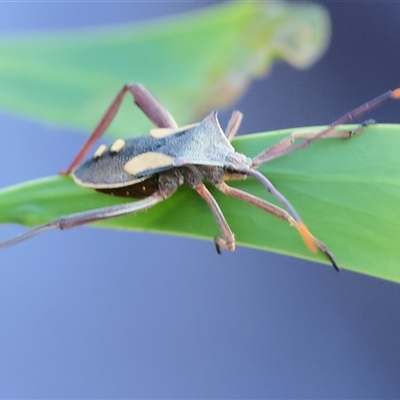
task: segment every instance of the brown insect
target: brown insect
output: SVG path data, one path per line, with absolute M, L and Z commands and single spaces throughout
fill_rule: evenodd
M 180 127 L 169 113 L 144 86 L 137 84 L 127 84 L 120 91 L 93 132 L 69 167 L 62 175 L 72 175 L 77 184 L 107 194 L 141 199 L 137 201 L 68 215 L 36 227 L 17 237 L 0 244 L 1 249 L 29 238 L 48 229 L 65 229 L 101 220 L 112 218 L 142 211 L 162 201 L 172 195 L 180 185 L 185 184 L 196 190 L 209 206 L 219 227 L 222 237 L 215 237 L 215 245 L 218 252 L 223 248 L 233 251 L 235 247 L 234 236 L 218 204 L 203 182 L 208 181 L 225 194 L 238 198 L 254 205 L 283 220 L 288 222 L 298 230 L 308 248 L 312 251 L 319 249 L 330 261 L 335 269 L 340 270 L 333 255 L 324 244 L 312 235 L 292 205 L 273 185 L 264 175 L 256 170 L 259 165 L 304 147 L 321 138 L 348 138 L 361 131 L 373 121 L 368 121 L 362 124 L 354 131 L 339 131 L 334 128 L 350 121 L 387 100 L 400 98 L 400 88 L 393 91 L 389 91 L 346 114 L 319 133 L 296 133 L 285 138 L 252 159 L 236 151 L 230 142 L 238 131 L 242 118 L 242 113 L 234 110 L 225 132 L 220 128 L 216 110 L 198 123 Z M 101 145 L 90 159 L 79 165 L 91 147 L 103 134 L 117 113 L 124 96 L 128 92 L 132 94 L 137 105 L 157 127 L 148 135 L 126 140 L 118 139 L 109 147 Z M 281 203 L 284 208 L 279 207 L 263 199 L 228 185 L 225 181 L 229 179 L 243 179 L 250 176 L 256 179 Z

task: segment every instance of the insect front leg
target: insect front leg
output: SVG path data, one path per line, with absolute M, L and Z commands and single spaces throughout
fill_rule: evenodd
M 223 182 L 216 186 L 220 190 L 225 194 L 235 197 L 251 204 L 287 222 L 294 227 L 302 234 L 301 228 L 292 216 L 285 210 L 265 200 L 246 192 L 236 188 L 232 187 Z M 340 269 L 333 255 L 324 243 L 323 243 L 313 236 L 311 234 L 310 236 L 315 245 L 328 259 L 331 263 L 335 270 L 339 271 Z
M 335 128 L 339 125 L 348 123 L 356 118 L 377 107 L 386 101 L 391 99 L 396 100 L 400 99 L 400 88 L 394 89 L 396 90 L 386 92 L 365 103 L 344 115 L 335 121 L 327 128 L 316 134 L 314 134 L 297 143 L 290 142 L 290 138 L 282 141 L 273 147 L 262 152 L 253 159 L 253 166 L 257 166 L 261 164 L 284 155 L 305 147 L 317 140 L 321 138 L 337 137 Z M 360 132 L 367 126 L 374 122 L 371 120 L 367 121 L 358 128 Z
M 67 229 L 90 223 L 135 213 L 149 208 L 160 202 L 173 193 L 167 195 L 157 192 L 152 195 L 142 200 L 134 202 L 111 206 L 72 214 L 64 216 L 34 228 L 12 239 L 0 244 L 0 250 L 17 243 L 30 238 L 49 229 Z
M 126 84 L 118 93 L 100 121 L 84 144 L 71 164 L 68 168 L 60 173 L 62 175 L 69 175 L 81 162 L 94 143 L 102 136 L 114 118 L 118 111 L 126 93 L 130 92 L 134 98 L 135 103 L 156 126 L 162 128 L 177 128 L 178 126 L 176 122 L 167 109 L 141 84 Z
M 341 131 L 333 128 L 331 129 L 325 130 L 323 135 L 319 132 L 299 132 L 293 133 L 283 139 L 253 158 L 253 162 L 252 167 L 256 167 L 264 163 L 300 148 L 296 144 L 296 140 L 305 139 L 302 143 L 305 144 L 301 148 L 305 147 L 317 140 L 322 139 L 327 139 L 340 138 L 347 139 L 362 133 L 366 127 L 376 123 L 374 120 L 368 120 L 360 124 L 355 130 L 345 130 Z
M 216 249 L 219 254 L 221 253 L 221 247 L 231 251 L 235 251 L 235 241 L 234 236 L 219 206 L 217 202 L 203 183 L 202 183 L 195 188 L 202 198 L 206 201 L 209 206 L 220 229 L 223 238 L 217 237 L 214 238 L 214 241 Z

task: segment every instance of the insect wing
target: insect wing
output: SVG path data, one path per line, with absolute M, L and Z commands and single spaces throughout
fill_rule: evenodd
M 228 154 L 234 153 L 234 149 L 225 136 L 217 119 L 217 112 L 213 111 L 200 124 L 190 127 L 186 130 L 159 138 L 155 138 L 151 136 L 143 136 L 125 141 L 116 141 L 109 149 L 102 145 L 92 158 L 83 163 L 72 173 L 76 182 L 81 185 L 98 189 L 123 187 L 141 182 L 153 175 L 177 166 L 188 165 L 224 166 L 224 162 Z
M 82 186 L 96 188 L 96 189 L 122 187 L 134 184 L 142 181 L 154 174 L 161 171 L 172 167 L 171 164 L 174 159 L 173 155 L 160 153 L 159 149 L 164 147 L 165 139 L 158 140 L 148 136 L 137 137 L 126 141 L 123 146 L 121 142 L 116 142 L 109 148 L 102 147 L 99 152 L 78 167 L 73 172 L 73 176 L 76 182 Z

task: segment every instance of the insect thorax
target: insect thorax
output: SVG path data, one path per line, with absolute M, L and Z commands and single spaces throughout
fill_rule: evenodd
M 219 184 L 223 179 L 225 172 L 223 167 L 215 166 L 193 165 L 185 165 L 187 166 L 177 167 L 159 174 L 159 188 L 161 192 L 167 192 L 176 190 L 180 185 L 185 184 L 192 188 L 196 188 L 200 184 L 205 181 L 207 181 L 215 185 Z

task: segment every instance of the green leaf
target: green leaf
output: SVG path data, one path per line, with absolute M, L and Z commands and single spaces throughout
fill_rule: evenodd
M 230 104 L 241 95 L 252 79 L 265 74 L 275 60 L 282 59 L 297 67 L 304 68 L 312 64 L 325 50 L 329 37 L 329 19 L 324 9 L 315 5 L 249 1 L 243 2 L 227 3 L 201 11 L 135 26 L 130 25 L 77 31 L 4 38 L 0 40 L 0 106 L 14 113 L 55 124 L 89 130 L 93 128 L 122 85 L 133 80 L 142 83 L 154 93 L 168 108 L 181 125 L 197 120 L 199 115 Z M 110 134 L 120 137 L 131 137 L 147 131 L 150 124 L 139 110 L 132 108 L 132 99 L 126 99 L 120 112 L 110 128 Z
M 400 125 L 379 125 L 368 127 L 364 133 L 351 139 L 331 139 L 321 140 L 302 150 L 264 164 L 260 169 L 291 202 L 300 214 L 313 234 L 328 245 L 343 268 L 394 281 L 400 282 L 400 248 L 397 241 L 400 236 L 400 173 L 398 153 L 400 146 Z M 126 201 L 95 192 L 75 185 L 71 178 L 52 177 L 23 184 L 0 191 L 0 222 L 34 225 L 74 212 L 101 207 Z M 181 187 L 171 198 L 142 213 L 102 222 L 97 225 L 115 228 L 151 231 L 196 237 L 211 240 L 219 231 L 206 203 L 191 189 Z M 235 234 L 238 244 L 322 262 L 327 262 L 321 255 L 308 252 L 295 229 L 282 221 L 250 205 L 212 190 Z M 322 128 L 305 128 L 238 137 L 233 143 L 237 150 L 252 157 L 290 132 L 318 130 Z M 252 179 L 231 183 L 235 186 L 272 201 L 271 197 L 260 184 Z

